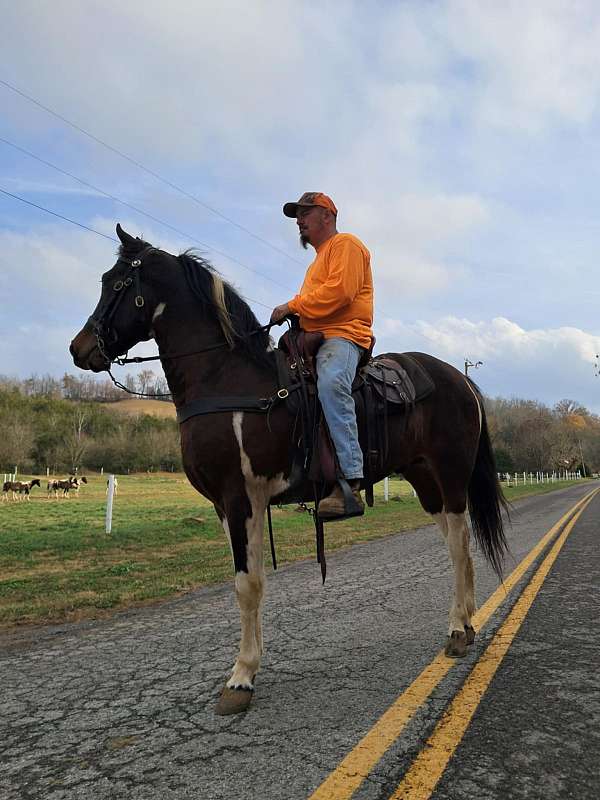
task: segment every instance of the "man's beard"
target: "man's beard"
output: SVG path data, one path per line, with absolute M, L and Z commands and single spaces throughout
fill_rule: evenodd
M 304 234 L 300 233 L 300 242 L 302 247 L 306 250 L 310 241 L 309 237 Z

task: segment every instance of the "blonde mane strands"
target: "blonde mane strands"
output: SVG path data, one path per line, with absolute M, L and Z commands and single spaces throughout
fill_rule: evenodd
M 231 349 L 233 349 L 235 337 L 235 332 L 229 314 L 226 307 L 225 296 L 225 286 L 223 280 L 216 275 L 212 273 L 212 295 L 216 308 L 221 329 Z

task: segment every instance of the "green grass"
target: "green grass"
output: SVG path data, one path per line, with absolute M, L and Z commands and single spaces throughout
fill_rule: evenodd
M 114 505 L 112 534 L 105 534 L 105 477 L 92 475 L 78 498 L 47 500 L 44 490 L 33 489 L 31 502 L 0 503 L 0 625 L 62 621 L 101 616 L 111 609 L 117 609 L 170 597 L 199 586 L 227 580 L 232 574 L 230 549 L 211 505 L 193 490 L 183 475 L 152 474 L 119 477 L 119 492 Z M 407 483 L 398 479 L 390 479 L 390 503 L 383 503 L 383 485 L 376 487 L 376 504 L 363 517 L 325 526 L 327 552 L 429 523 L 431 518 L 423 511 Z M 279 564 L 314 556 L 314 529 L 310 517 L 291 506 L 272 509 Z M 513 487 L 505 491 L 509 500 L 568 486 L 569 482 Z M 265 555 L 269 564 L 268 540 L 265 536 Z

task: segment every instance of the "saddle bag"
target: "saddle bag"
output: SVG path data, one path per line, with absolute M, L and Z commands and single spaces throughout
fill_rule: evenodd
M 416 397 L 415 387 L 406 370 L 395 361 L 383 358 L 377 358 L 370 361 L 361 372 L 361 379 L 371 385 L 376 398 L 388 404 L 410 407 L 415 403 Z

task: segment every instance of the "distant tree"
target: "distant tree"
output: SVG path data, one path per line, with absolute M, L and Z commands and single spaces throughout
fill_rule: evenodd
M 0 464 L 8 471 L 12 471 L 15 465 L 22 469 L 27 468 L 32 464 L 32 455 L 35 439 L 35 433 L 30 420 L 23 414 L 15 414 L 8 418 L 4 417 L 0 418 Z
M 63 463 L 66 462 L 67 467 L 70 472 L 76 472 L 76 468 L 81 465 L 85 453 L 89 445 L 89 441 L 86 431 L 86 424 L 88 416 L 83 406 L 79 406 L 74 409 L 71 419 L 69 429 L 63 440 L 60 452 Z
M 151 386 L 154 380 L 154 375 L 153 371 L 148 369 L 143 369 L 138 374 L 138 381 L 139 391 L 144 394 L 148 393 Z
M 509 452 L 503 448 L 499 448 L 494 451 L 497 471 L 504 473 L 510 473 L 514 472 L 515 466 L 512 458 Z
M 136 392 L 136 381 L 135 376 L 128 372 L 123 381 L 122 381 L 124 386 L 131 392 Z
M 575 400 L 563 399 L 554 406 L 553 410 L 557 417 L 561 419 L 565 419 L 575 415 L 586 417 L 589 415 L 589 411 Z
M 70 374 L 64 373 L 62 380 L 62 391 L 64 399 L 73 400 L 78 400 L 82 399 L 82 388 L 80 379 Z

